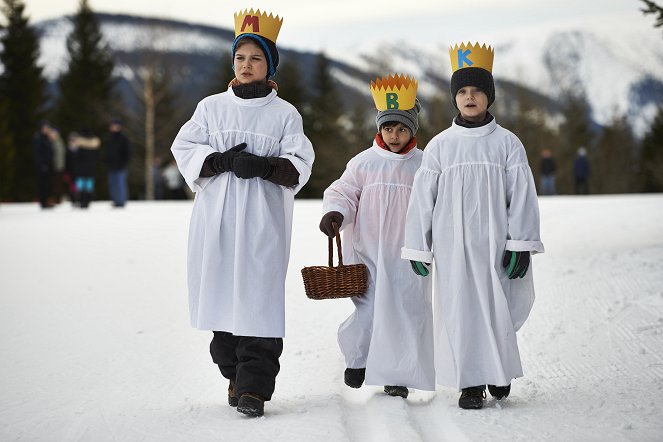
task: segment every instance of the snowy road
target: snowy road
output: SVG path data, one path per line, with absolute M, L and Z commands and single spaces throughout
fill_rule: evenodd
M 518 335 L 525 377 L 514 381 L 511 396 L 505 401 L 487 400 L 483 411 L 460 410 L 457 406 L 458 393 L 441 387 L 435 392 L 413 392 L 407 400 L 385 396 L 379 387 L 346 388 L 342 383 L 343 362 L 335 341 L 336 327 L 352 309 L 348 300 L 312 301 L 305 298 L 299 268 L 326 262 L 326 241 L 317 230 L 321 206 L 320 201 L 297 201 L 288 281 L 287 334 L 276 391 L 262 419 L 247 419 L 225 404 L 225 384 L 208 355 L 209 334 L 189 328 L 185 284 L 185 252 L 190 203 L 132 203 L 124 210 L 111 210 L 109 202 L 95 202 L 87 212 L 64 207 L 41 213 L 35 204 L 0 204 L 0 441 L 232 441 L 424 441 L 663 441 L 663 246 L 663 195 L 633 195 L 629 196 L 551 197 L 541 199 L 542 237 L 548 253 L 533 257 L 537 298 L 532 314 Z

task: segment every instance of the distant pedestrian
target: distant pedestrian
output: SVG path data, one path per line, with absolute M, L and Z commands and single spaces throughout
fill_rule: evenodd
M 81 208 L 88 208 L 89 204 L 93 198 L 93 194 L 95 185 L 95 179 L 97 164 L 98 151 L 101 143 L 99 138 L 94 135 L 89 129 L 82 129 L 78 137 L 73 140 L 77 149 L 76 158 L 76 190 Z
M 542 157 L 540 171 L 540 195 L 554 195 L 556 191 L 555 175 L 556 171 L 556 162 L 552 155 L 551 151 L 548 149 L 544 149 L 541 154 Z
M 59 132 L 56 128 L 51 127 L 48 135 L 53 147 L 54 159 L 54 168 L 53 185 L 55 201 L 60 204 L 63 195 L 64 177 L 66 162 L 66 147 Z
M 580 147 L 577 152 L 577 155 L 573 164 L 573 172 L 575 183 L 575 194 L 589 194 L 589 187 L 588 185 L 590 173 L 590 165 L 587 157 L 587 153 L 585 147 Z
M 165 193 L 165 199 L 172 200 L 185 200 L 187 197 L 184 188 L 185 182 L 180 172 L 174 159 L 173 158 L 163 170 L 162 174 L 164 183 Z
M 37 132 L 33 135 L 32 146 L 33 156 L 37 174 L 38 196 L 39 202 L 42 209 L 47 209 L 53 207 L 51 200 L 52 192 L 52 184 L 54 164 L 54 156 L 53 145 L 49 136 L 51 129 L 50 122 L 43 120 L 39 122 Z
M 164 181 L 163 172 L 162 161 L 160 156 L 155 156 L 151 170 L 154 193 L 154 200 L 164 200 Z
M 130 159 L 130 146 L 128 138 L 123 132 L 122 122 L 118 119 L 113 119 L 109 126 L 110 133 L 105 142 L 105 159 L 108 170 L 108 181 L 110 194 L 114 207 L 124 207 L 128 198 L 129 194 L 127 178 Z

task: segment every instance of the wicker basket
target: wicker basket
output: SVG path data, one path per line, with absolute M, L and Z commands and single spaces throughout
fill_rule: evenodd
M 342 259 L 342 254 L 341 241 L 337 225 L 333 222 L 337 247 L 339 263 L 337 267 L 333 267 L 333 250 L 332 237 L 328 238 L 328 251 L 329 257 L 328 266 L 316 266 L 306 267 L 302 269 L 302 273 L 306 295 L 313 300 L 342 298 L 363 295 L 367 288 L 367 267 L 363 264 L 344 265 Z

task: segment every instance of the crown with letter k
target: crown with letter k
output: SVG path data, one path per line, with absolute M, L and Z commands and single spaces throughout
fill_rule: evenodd
M 481 47 L 478 42 L 472 45 L 468 42 L 467 44 L 462 43 L 462 44 L 451 47 L 449 51 L 452 70 L 452 73 L 460 69 L 472 67 L 477 67 L 492 72 L 494 53 L 494 49 L 490 46 L 486 46 L 485 42 Z

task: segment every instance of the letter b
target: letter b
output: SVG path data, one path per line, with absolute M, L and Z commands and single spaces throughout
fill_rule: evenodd
M 394 93 L 387 93 L 386 96 L 386 105 L 387 109 L 399 109 L 398 96 L 398 94 Z

